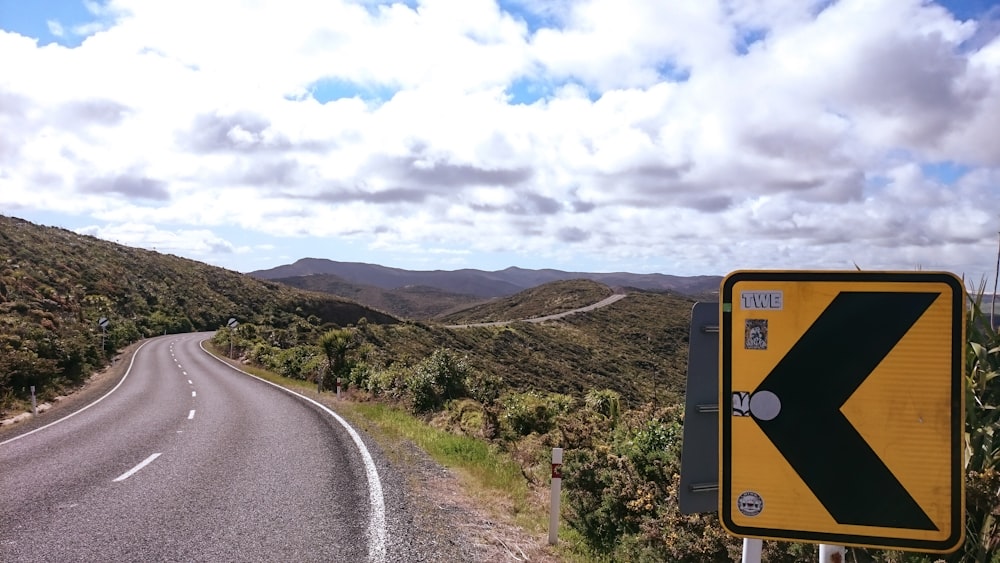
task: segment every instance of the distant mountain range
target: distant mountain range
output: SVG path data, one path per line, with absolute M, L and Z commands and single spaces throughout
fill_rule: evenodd
M 356 262 L 340 262 L 326 259 L 304 258 L 291 264 L 248 273 L 253 277 L 280 282 L 300 288 L 336 294 L 392 313 L 414 318 L 427 318 L 462 305 L 493 298 L 509 296 L 551 282 L 584 279 L 598 282 L 613 288 L 629 288 L 658 292 L 671 292 L 694 296 L 706 295 L 717 291 L 722 280 L 721 276 L 676 276 L 663 274 L 603 273 L 571 272 L 552 269 L 535 270 L 512 267 L 498 271 L 485 271 L 477 269 L 414 271 Z

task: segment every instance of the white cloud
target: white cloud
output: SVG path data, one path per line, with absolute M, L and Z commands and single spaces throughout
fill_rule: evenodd
M 66 34 L 64 28 L 60 22 L 55 20 L 47 20 L 46 23 L 48 29 L 51 34 L 57 37 L 62 37 Z
M 106 225 L 89 229 L 100 236 L 207 258 L 237 252 L 240 242 L 211 234 L 225 228 L 295 240 L 347 240 L 423 264 L 429 253 L 484 266 L 491 254 L 583 270 L 652 269 L 669 273 L 720 273 L 741 267 L 940 267 L 973 274 L 989 268 L 1000 203 L 995 184 L 1000 172 L 1000 39 L 989 25 L 953 19 L 945 8 L 919 0 L 814 2 L 755 0 L 685 3 L 608 0 L 517 2 L 427 0 L 407 3 L 220 0 L 216 2 L 115 0 L 91 6 L 99 24 L 73 49 L 0 32 L 0 207 L 83 215 Z M 960 172 L 958 179 L 937 177 L 933 166 L 944 162 Z

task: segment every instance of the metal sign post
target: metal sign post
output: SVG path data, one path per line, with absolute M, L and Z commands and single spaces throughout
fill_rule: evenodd
M 109 324 L 109 320 L 103 316 L 99 319 L 98 324 L 102 331 L 101 336 L 101 346 L 102 354 L 105 348 L 106 336 L 106 331 Z

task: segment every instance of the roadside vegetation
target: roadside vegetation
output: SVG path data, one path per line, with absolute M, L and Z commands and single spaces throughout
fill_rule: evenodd
M 253 354 L 262 344 L 245 338 L 253 329 L 218 332 L 215 338 L 218 349 L 246 350 L 245 360 L 265 363 L 288 354 L 303 358 L 307 369 L 291 376 L 329 384 L 339 378 L 357 413 L 435 453 L 441 463 L 462 465 L 471 474 L 502 464 L 493 455 L 516 464 L 522 486 L 537 493 L 510 500 L 505 506 L 520 507 L 521 498 L 539 498 L 537 492 L 547 488 L 551 447 L 565 448 L 562 555 L 570 561 L 739 561 L 742 542 L 725 534 L 715 514 L 681 515 L 677 503 L 683 418 L 683 373 L 687 364 L 686 340 L 692 300 L 677 296 L 637 292 L 609 307 L 537 325 L 516 322 L 500 327 L 449 328 L 428 322 L 376 327 L 365 322 L 317 335 L 314 345 L 302 344 L 300 352 L 270 348 L 264 356 Z M 937 561 L 997 561 L 1000 536 L 997 529 L 1000 445 L 997 375 L 1000 364 L 1000 340 L 981 310 L 981 291 L 971 299 L 967 330 L 967 427 L 968 451 L 966 544 L 950 556 L 851 548 L 847 561 L 897 563 L 929 563 Z M 771 562 L 816 561 L 816 546 L 787 542 L 765 542 L 763 560 Z M 489 304 L 490 319 L 503 318 L 502 311 L 529 308 L 537 315 L 547 315 L 560 306 L 542 298 L 528 306 L 524 294 Z M 419 437 L 423 432 L 444 433 L 482 442 L 482 448 L 430 446 Z M 510 509 L 536 529 L 544 523 L 544 506 Z M 336 342 L 337 355 L 326 354 L 322 342 Z M 506 484 L 496 490 L 521 491 L 523 487 Z M 543 286 L 533 292 L 543 297 L 551 287 Z M 599 301 L 604 292 L 587 293 Z M 466 313 L 465 323 L 479 320 Z M 490 452 L 488 458 L 470 451 Z
M 394 318 L 342 298 L 307 292 L 178 257 L 127 247 L 61 229 L 42 226 L 0 215 L 0 415 L 24 409 L 30 400 L 30 386 L 34 386 L 42 402 L 69 391 L 108 363 L 117 351 L 139 339 L 160 334 L 219 329 L 231 318 L 269 328 L 265 333 L 281 336 L 319 330 L 323 327 L 350 324 L 363 317 L 372 322 L 397 322 Z M 100 319 L 107 319 L 106 327 L 99 326 Z M 287 347 L 287 340 L 276 343 Z
M 25 408 L 28 386 L 37 386 L 41 400 L 71 389 L 131 341 L 163 333 L 216 330 L 211 343 L 219 354 L 230 356 L 247 370 L 302 389 L 332 391 L 340 381 L 348 401 L 343 408 L 386 433 L 415 443 L 448 467 L 459 467 L 493 495 L 518 523 L 535 532 L 545 525 L 546 507 L 537 500 L 549 484 L 551 447 L 564 447 L 561 554 L 567 561 L 738 561 L 742 542 L 725 534 L 715 514 L 681 515 L 677 505 L 689 317 L 694 299 L 674 294 L 636 291 L 611 306 L 535 325 L 517 319 L 550 315 L 596 302 L 611 294 L 611 288 L 585 280 L 553 283 L 449 315 L 440 321 L 403 321 L 340 298 L 298 290 L 171 256 L 129 248 L 0 216 L 0 412 Z M 999 561 L 1000 469 L 1000 339 L 982 308 L 982 287 L 970 300 L 966 355 L 967 529 L 965 546 L 944 561 Z M 816 546 L 765 541 L 765 562 L 816 561 Z M 938 556 L 851 548 L 847 561 L 930 563 Z M 445 325 L 510 320 L 502 326 L 451 328 Z M 235 329 L 225 328 L 230 316 L 241 321 Z M 101 317 L 109 319 L 106 333 L 97 324 Z

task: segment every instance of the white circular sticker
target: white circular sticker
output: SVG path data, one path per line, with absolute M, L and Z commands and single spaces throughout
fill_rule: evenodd
M 746 516 L 751 517 L 759 515 L 762 512 L 764 503 L 762 497 L 755 492 L 749 491 L 740 494 L 737 500 L 737 507 L 740 513 Z

